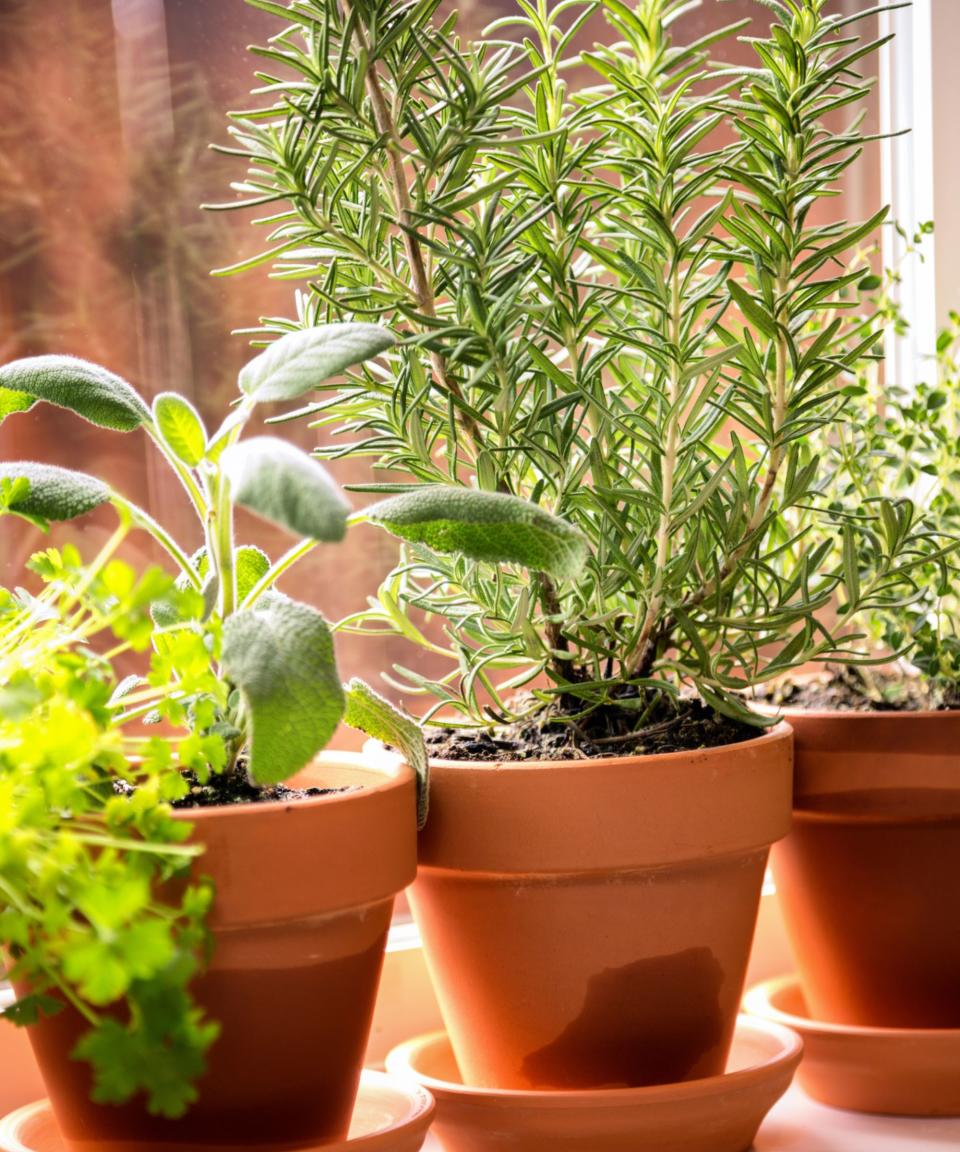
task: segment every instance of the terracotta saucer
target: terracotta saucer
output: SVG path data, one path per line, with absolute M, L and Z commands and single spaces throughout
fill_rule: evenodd
M 463 1086 L 446 1033 L 423 1035 L 397 1048 L 386 1058 L 389 1072 L 429 1089 L 438 1105 L 433 1129 L 446 1152 L 733 1152 L 748 1150 L 764 1116 L 788 1087 L 801 1056 L 802 1041 L 783 1026 L 741 1017 L 726 1075 L 664 1086 L 580 1091 L 532 1091 L 482 1089 Z
M 812 1020 L 807 1013 L 799 979 L 793 976 L 768 981 L 749 991 L 743 1003 L 746 1010 L 757 1017 L 793 1028 L 804 1038 L 805 1054 L 797 1079 L 809 1095 L 821 1103 L 850 1110 L 904 1116 L 960 1116 L 960 1029 L 893 1029 L 842 1025 Z
M 361 1083 L 348 1140 L 324 1144 L 316 1152 L 420 1152 L 434 1113 L 434 1103 L 428 1091 L 409 1082 L 402 1083 L 383 1073 L 366 1070 L 362 1074 Z M 64 1152 L 65 1147 L 48 1101 L 44 1100 L 18 1109 L 0 1120 L 0 1152 Z

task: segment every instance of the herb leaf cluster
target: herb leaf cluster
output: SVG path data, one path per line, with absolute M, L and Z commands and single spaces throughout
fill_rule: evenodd
M 857 69 L 881 44 L 858 39 L 857 21 L 822 0 L 769 0 L 759 9 L 770 31 L 750 38 L 741 23 L 686 45 L 673 34 L 687 5 L 676 0 L 522 0 L 478 42 L 464 43 L 436 0 L 401 5 L 384 0 L 248 0 L 285 22 L 262 56 L 258 105 L 234 115 L 232 151 L 249 164 L 239 188 L 270 234 L 263 253 L 228 272 L 268 263 L 276 276 L 300 283 L 296 318 L 267 320 L 261 336 L 348 320 L 387 322 L 404 337 L 383 363 L 359 369 L 296 414 L 334 433 L 322 456 L 368 456 L 385 479 L 363 487 L 406 502 L 426 500 L 423 485 L 522 497 L 565 520 L 589 542 L 590 559 L 576 578 L 537 563 L 523 571 L 437 550 L 438 538 L 406 530 L 403 560 L 373 602 L 345 624 L 363 632 L 401 631 L 432 654 L 449 656 L 449 671 L 430 677 L 400 667 L 402 685 L 435 696 L 433 709 L 474 724 L 516 716 L 512 693 L 536 680 L 535 708 L 559 697 L 565 713 L 629 706 L 639 727 L 686 684 L 720 712 L 757 722 L 738 699 L 738 689 L 855 643 L 856 588 L 839 628 L 827 628 L 821 613 L 846 584 L 830 543 L 789 535 L 790 512 L 811 497 L 820 465 L 809 438 L 844 415 L 844 388 L 877 349 L 879 320 L 859 299 L 873 275 L 862 248 L 885 218 L 824 222 L 820 212 L 865 146 L 862 105 L 870 86 Z M 892 573 L 909 545 L 903 534 L 869 534 L 857 539 L 872 572 Z M 713 57 L 715 43 L 741 34 L 756 54 L 752 68 L 721 67 Z M 573 45 L 584 22 L 599 11 L 607 18 L 613 42 L 581 55 Z
M 838 523 L 843 527 L 834 537 L 836 551 L 845 553 L 848 581 L 862 583 L 870 556 L 870 536 L 900 534 L 906 541 L 897 570 L 878 583 L 870 599 L 861 597 L 857 623 L 868 639 L 867 658 L 855 671 L 862 696 L 876 704 L 896 706 L 917 672 L 928 707 L 956 707 L 960 702 L 960 607 L 955 592 L 960 544 L 960 470 L 956 464 L 960 445 L 960 315 L 951 312 L 947 326 L 938 335 L 935 361 L 923 378 L 899 382 L 865 370 L 847 390 L 852 418 L 820 436 L 824 467 L 820 494 L 801 513 L 810 527 L 815 521 Z M 900 334 L 908 324 L 887 290 L 896 275 L 892 270 L 876 308 Z M 901 677 L 876 677 L 870 669 L 892 651 L 901 657 Z
M 187 842 L 191 825 L 173 819 L 170 804 L 186 787 L 176 766 L 206 766 L 217 754 L 187 731 L 165 739 L 143 734 L 123 713 L 130 682 L 117 682 L 112 660 L 148 650 L 155 629 L 150 613 L 160 604 L 177 613 L 188 613 L 192 596 L 157 568 L 139 576 L 115 555 L 127 531 L 121 528 L 88 565 L 72 545 L 36 554 L 29 566 L 45 585 L 38 594 L 0 589 L 0 933 L 6 957 L 0 975 L 16 982 L 20 995 L 4 1016 L 20 1026 L 69 1006 L 89 1025 L 73 1055 L 92 1063 L 94 1099 L 117 1103 L 143 1091 L 151 1111 L 176 1117 L 197 1097 L 194 1082 L 205 1069 L 205 1054 L 218 1035 L 218 1027 L 193 1000 L 189 985 L 205 961 L 210 945 L 205 919 L 214 895 L 209 883 L 191 873 L 200 848 Z M 181 663 L 181 686 L 206 697 L 215 688 L 207 660 L 202 671 Z M 150 678 L 165 677 L 166 656 L 152 655 Z
M 8 461 L 2 465 L 0 511 L 22 516 L 41 526 L 71 519 L 109 501 L 116 507 L 123 526 L 145 529 L 177 564 L 179 586 L 194 598 L 179 616 L 160 606 L 153 641 L 158 656 L 167 656 L 175 676 L 143 681 L 126 701 L 138 714 L 190 724 L 201 746 L 213 751 L 200 772 L 235 770 L 241 751 L 253 782 L 274 785 L 298 771 L 326 744 L 345 711 L 346 700 L 337 672 L 330 629 L 317 609 L 276 592 L 276 581 L 316 545 L 341 540 L 347 529 L 350 505 L 321 464 L 287 442 L 268 436 L 240 438 L 260 401 L 296 398 L 325 378 L 388 348 L 395 340 L 383 327 L 367 324 L 343 324 L 292 335 L 246 365 L 240 380 L 241 399 L 217 431 L 210 433 L 189 401 L 172 392 L 159 393 L 150 407 L 128 383 L 106 369 L 68 356 L 41 356 L 0 366 L 0 393 L 13 396 L 19 412 L 40 401 L 67 408 L 89 422 L 121 432 L 144 428 L 185 490 L 204 529 L 205 546 L 190 556 L 153 517 L 97 478 L 52 465 Z M 301 537 L 275 564 L 254 545 L 236 543 L 233 510 L 240 505 Z M 208 670 L 213 688 L 202 701 L 181 682 L 187 649 L 193 649 L 197 667 Z

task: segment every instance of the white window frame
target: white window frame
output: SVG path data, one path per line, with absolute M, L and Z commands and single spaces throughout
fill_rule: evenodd
M 886 267 L 897 269 L 901 279 L 895 290 L 897 299 L 910 326 L 907 336 L 896 337 L 892 331 L 886 332 L 886 368 L 889 378 L 906 387 L 930 374 L 938 324 L 943 322 L 937 308 L 937 238 L 922 245 L 923 258 L 903 258 L 910 239 L 927 221 L 935 220 L 934 75 L 933 7 L 957 4 L 957 0 L 914 0 L 911 6 L 880 13 L 880 33 L 895 37 L 880 52 L 880 132 L 893 135 L 882 144 L 882 200 L 891 206 L 890 219 L 902 227 L 909 237 L 905 241 L 891 224 L 884 229 L 883 258 Z

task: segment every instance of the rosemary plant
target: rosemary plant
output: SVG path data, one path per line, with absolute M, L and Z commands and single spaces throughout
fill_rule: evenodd
M 269 262 L 276 276 L 302 282 L 295 319 L 266 321 L 261 337 L 344 318 L 389 322 L 403 337 L 384 363 L 364 366 L 299 413 L 334 434 L 321 456 L 367 456 L 386 476 L 363 490 L 393 494 L 374 515 L 406 541 L 401 562 L 375 600 L 341 626 L 365 632 L 398 631 L 451 664 L 434 678 L 397 668 L 402 686 L 437 698 L 427 717 L 476 725 L 545 708 L 568 718 L 590 714 L 620 740 L 671 714 L 684 686 L 726 716 L 762 724 L 739 700 L 739 690 L 851 642 L 848 628 L 828 629 L 817 617 L 844 582 L 830 546 L 785 548 L 781 528 L 814 487 L 819 465 L 807 439 L 843 415 L 843 389 L 877 345 L 877 321 L 857 304 L 869 265 L 852 257 L 885 219 L 823 222 L 818 211 L 865 147 L 862 104 L 870 85 L 856 69 L 880 44 L 859 40 L 855 25 L 873 12 L 845 15 L 823 0 L 763 0 L 768 33 L 751 38 L 755 68 L 721 68 L 711 56 L 715 42 L 745 30 L 739 23 L 689 45 L 674 37 L 682 0 L 522 0 L 477 43 L 463 43 L 436 0 L 247 0 L 284 23 L 262 56 L 258 107 L 234 114 L 232 152 L 247 160 L 246 206 L 266 208 L 267 250 L 229 272 Z M 523 497 L 571 523 L 591 544 L 586 570 L 574 578 L 477 562 L 409 529 L 408 512 L 440 485 Z M 602 10 L 613 42 L 581 55 L 573 45 L 586 20 Z M 870 537 L 870 568 L 889 573 L 905 545 L 900 537 Z M 572 66 L 592 67 L 595 84 L 572 91 L 567 78 Z M 422 624 L 423 614 L 442 621 L 442 638 Z M 787 571 L 772 562 L 775 552 L 795 557 Z M 848 125 L 837 133 L 824 122 L 839 115 Z

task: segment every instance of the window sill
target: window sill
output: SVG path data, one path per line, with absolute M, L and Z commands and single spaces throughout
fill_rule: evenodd
M 917 1152 L 922 1148 L 945 1148 L 960 1147 L 960 1118 L 913 1119 L 860 1114 L 827 1107 L 812 1100 L 795 1084 L 770 1113 L 760 1130 L 754 1146 L 754 1152 L 866 1152 Z M 428 1143 L 424 1152 L 440 1152 L 438 1147 L 431 1149 Z

